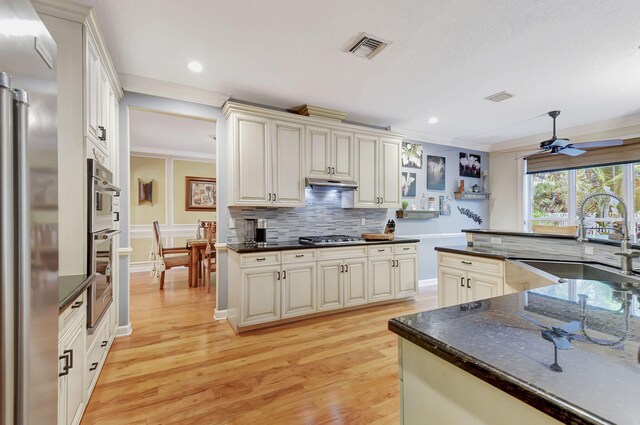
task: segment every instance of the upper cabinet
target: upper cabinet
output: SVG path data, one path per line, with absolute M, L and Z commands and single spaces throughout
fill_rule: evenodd
M 305 163 L 306 169 L 305 175 L 308 177 L 314 177 L 344 179 L 354 179 L 354 133 L 330 129 L 325 127 L 307 126 L 306 160 Z
M 223 108 L 228 124 L 228 160 L 230 172 L 229 191 L 229 206 L 303 207 L 305 200 L 305 178 L 310 177 L 340 180 L 355 180 L 359 184 L 354 205 L 352 192 L 351 202 L 343 203 L 344 207 L 371 208 L 398 208 L 400 204 L 400 150 L 402 137 L 385 130 L 377 130 L 284 112 L 231 102 L 227 102 Z

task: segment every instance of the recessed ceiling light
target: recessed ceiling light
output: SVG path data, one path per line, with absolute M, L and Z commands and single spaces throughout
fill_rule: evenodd
M 188 63 L 188 68 L 193 72 L 198 73 L 203 71 L 203 66 L 200 62 L 196 61 L 192 61 Z
M 431 124 L 435 124 L 439 122 L 437 121 L 439 121 L 437 117 L 431 117 L 428 119 L 428 123 Z

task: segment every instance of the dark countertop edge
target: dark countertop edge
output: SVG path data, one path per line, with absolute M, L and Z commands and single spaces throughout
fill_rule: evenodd
M 612 425 L 613 423 L 567 402 L 496 368 L 479 360 L 436 339 L 418 331 L 392 318 L 388 323 L 388 330 L 411 342 L 442 359 L 514 397 L 561 422 L 579 425 Z
M 509 258 L 508 256 L 497 254 L 486 253 L 473 251 L 469 251 L 461 247 L 440 247 L 438 246 L 433 249 L 436 251 L 448 252 L 458 254 L 470 255 L 475 256 L 488 258 L 501 260 L 505 260 Z
M 59 303 L 59 314 L 63 312 L 87 287 L 91 284 L 96 277 L 96 275 L 92 274 L 78 285 L 74 290 L 70 292 L 68 296 Z
M 287 245 L 279 246 L 275 245 L 262 247 L 245 246 L 241 244 L 228 244 L 227 248 L 232 251 L 239 253 L 252 253 L 257 252 L 280 251 L 290 250 L 311 249 L 336 248 L 337 247 L 351 247 L 375 245 L 388 244 L 415 243 L 419 243 L 420 239 L 398 238 L 392 240 L 366 241 L 365 243 L 343 244 L 325 245 L 319 246 L 299 244 L 301 245 Z M 292 241 L 292 243 L 297 243 L 297 241 Z
M 477 229 L 464 229 L 460 231 L 464 233 L 485 234 L 491 234 L 508 236 L 525 237 L 534 237 L 554 239 L 577 240 L 577 236 L 567 235 L 559 235 L 539 233 L 508 231 L 495 230 Z M 588 238 L 588 242 L 613 246 L 620 246 L 621 242 L 617 240 L 612 240 L 593 238 Z M 631 244 L 632 249 L 640 249 L 640 243 Z

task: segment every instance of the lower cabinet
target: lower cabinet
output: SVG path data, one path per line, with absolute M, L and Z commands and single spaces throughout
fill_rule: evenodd
M 326 248 L 283 251 L 270 251 L 240 254 L 231 251 L 229 258 L 228 321 L 236 332 L 248 327 L 323 312 L 358 306 L 380 301 L 407 298 L 418 294 L 417 255 L 417 243 L 397 244 L 400 255 L 395 255 L 393 245 L 330 247 Z
M 59 396 L 58 401 L 58 424 L 79 424 L 85 407 L 85 391 L 83 375 L 86 363 L 85 352 L 86 324 L 86 311 L 82 311 L 75 319 L 68 330 L 62 337 L 59 342 L 59 373 L 58 392 Z
M 498 260 L 484 259 L 462 255 L 448 254 L 445 256 L 439 255 L 438 280 L 439 307 L 444 307 L 471 302 L 503 295 L 504 291 L 504 281 L 502 263 Z M 460 266 L 454 268 L 448 264 L 455 264 Z

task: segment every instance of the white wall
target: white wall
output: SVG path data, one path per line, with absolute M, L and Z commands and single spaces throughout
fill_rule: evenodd
M 506 230 L 521 231 L 523 227 L 523 181 L 524 167 L 523 160 L 515 160 L 520 156 L 520 152 L 490 152 L 489 159 L 491 171 L 490 176 L 490 185 L 492 194 L 490 202 L 490 217 L 491 229 L 498 230 Z

